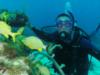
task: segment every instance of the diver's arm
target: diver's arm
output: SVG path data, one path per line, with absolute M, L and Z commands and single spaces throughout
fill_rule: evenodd
M 86 53 L 87 52 L 99 60 L 100 60 L 100 50 L 99 50 L 93 45 L 92 45 L 91 41 L 86 39 L 82 39 L 81 42 L 83 43 L 84 47 L 88 48 L 86 49 Z
M 62 46 L 60 44 L 56 44 L 52 43 L 47 46 L 47 50 L 49 54 L 53 54 L 54 52 L 55 51 L 53 50 L 62 49 Z
M 91 37 L 95 36 L 98 32 L 100 29 L 100 24 L 99 24 L 96 29 L 96 30 L 91 33 L 90 36 Z
M 49 42 L 53 41 L 53 34 L 49 34 L 45 32 L 43 32 L 43 31 L 38 29 L 34 27 L 31 27 L 31 30 L 41 39 L 45 40 L 46 41 L 51 41 Z

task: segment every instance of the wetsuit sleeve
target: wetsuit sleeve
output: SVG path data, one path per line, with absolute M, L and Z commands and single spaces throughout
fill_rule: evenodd
M 100 60 L 100 50 L 99 50 L 92 44 L 90 40 L 84 39 L 82 39 L 81 42 L 83 45 L 83 46 L 87 48 L 87 50 L 86 48 L 87 52 L 99 60 Z
M 34 27 L 32 27 L 31 29 L 40 39 L 44 39 L 43 40 L 52 42 L 53 41 L 55 37 L 54 34 L 51 34 L 44 32 L 43 31 L 38 29 Z

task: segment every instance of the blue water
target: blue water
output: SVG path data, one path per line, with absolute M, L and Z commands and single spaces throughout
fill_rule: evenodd
M 79 27 L 83 28 L 86 32 L 90 34 L 94 29 L 95 31 L 96 26 L 100 23 L 100 0 L 0 0 L 0 9 L 7 9 L 11 11 L 22 11 L 26 13 L 29 17 L 29 21 L 34 25 L 32 26 L 40 27 L 48 25 L 54 25 L 55 23 L 55 17 L 60 13 L 64 12 L 66 9 L 66 1 L 69 1 L 71 5 L 71 9 L 74 15 L 76 20 L 78 21 Z M 94 75 L 93 73 L 90 75 Z M 98 74 L 96 75 L 100 75 L 100 74 Z
M 7 9 L 12 10 L 10 11 L 18 10 L 26 12 L 30 19 L 30 22 L 34 25 L 36 25 L 41 26 L 54 24 L 55 18 L 59 13 L 64 12 L 65 8 L 65 5 L 66 1 L 70 1 L 70 2 L 72 6 L 72 10 L 75 17 L 78 21 L 80 26 L 81 27 L 87 31 L 89 33 L 91 33 L 95 28 L 100 21 L 100 0 L 0 0 L 0 9 L 4 8 Z

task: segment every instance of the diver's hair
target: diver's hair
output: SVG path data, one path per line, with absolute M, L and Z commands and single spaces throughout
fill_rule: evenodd
M 59 14 L 56 18 L 56 22 L 58 18 L 65 16 L 71 19 L 72 21 L 73 26 L 75 22 L 75 21 L 74 17 L 72 13 L 73 12 L 67 11 L 69 13 L 63 13 Z
M 61 17 L 65 16 L 70 18 L 70 16 L 69 15 L 65 13 L 63 13 L 59 14 L 56 18 L 56 20 Z

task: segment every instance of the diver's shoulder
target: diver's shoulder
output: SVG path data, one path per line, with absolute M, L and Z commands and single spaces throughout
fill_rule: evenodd
M 74 26 L 74 30 L 79 32 L 79 34 L 82 38 L 90 40 L 89 39 L 89 35 L 86 31 L 79 27 L 78 26 Z

